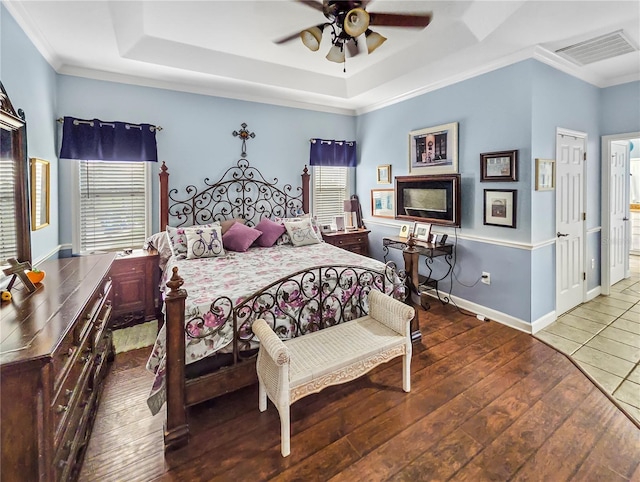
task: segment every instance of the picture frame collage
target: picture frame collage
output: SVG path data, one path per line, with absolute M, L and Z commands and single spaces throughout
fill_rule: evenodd
M 516 228 L 517 210 L 517 189 L 483 189 L 483 225 Z M 518 150 L 506 150 L 480 154 L 480 182 L 516 182 L 518 178 Z

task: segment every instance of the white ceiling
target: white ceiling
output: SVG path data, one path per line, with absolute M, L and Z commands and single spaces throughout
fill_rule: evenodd
M 345 113 L 360 113 L 527 58 L 536 58 L 600 87 L 608 86 L 640 79 L 640 51 L 634 52 L 580 67 L 554 54 L 556 49 L 621 29 L 636 49 L 640 44 L 640 1 L 543 1 L 533 0 L 419 1 L 373 0 L 366 7 L 369 12 L 432 13 L 434 19 L 426 29 L 371 27 L 389 39 L 372 54 L 363 53 L 347 60 L 345 66 L 325 60 L 330 44 L 327 30 L 319 51 L 311 52 L 297 39 L 279 46 L 273 41 L 327 20 L 321 12 L 292 0 L 179 1 L 175 0 L 132 1 L 110 0 L 70 1 L 2 0 L 5 5 L 38 49 L 58 73 L 227 97 Z

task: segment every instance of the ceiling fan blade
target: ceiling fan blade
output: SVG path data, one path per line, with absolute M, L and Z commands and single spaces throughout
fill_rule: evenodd
M 300 32 L 297 32 L 290 35 L 274 40 L 274 43 L 279 45 L 290 41 L 300 37 Z
M 294 0 L 298 3 L 306 4 L 308 6 L 321 12 L 323 12 L 323 2 L 319 0 Z
M 404 14 L 382 13 L 377 13 L 369 12 L 370 20 L 369 25 L 399 27 L 416 27 L 423 28 L 429 25 L 433 16 L 430 13 L 422 14 Z

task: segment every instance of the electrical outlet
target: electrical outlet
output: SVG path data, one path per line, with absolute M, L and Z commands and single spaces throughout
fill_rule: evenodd
M 491 282 L 490 273 L 486 272 L 482 272 L 482 277 L 481 279 L 482 283 L 489 285 L 491 284 Z
M 595 259 L 591 259 L 591 268 L 592 270 L 595 269 Z

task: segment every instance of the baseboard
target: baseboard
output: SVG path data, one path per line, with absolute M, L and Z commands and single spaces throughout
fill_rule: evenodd
M 534 334 L 542 330 L 557 320 L 557 316 L 555 310 L 554 310 L 532 322 L 531 327 L 531 334 Z
M 510 327 L 529 334 L 532 334 L 532 324 L 526 321 L 470 301 L 451 295 L 446 295 L 459 307 L 468 311 L 484 316 L 486 321 L 495 321 Z M 437 300 L 437 297 L 432 289 L 427 293 Z
M 587 297 L 586 301 L 590 301 L 596 298 L 597 297 L 602 293 L 601 287 L 600 285 L 595 288 L 587 292 Z

